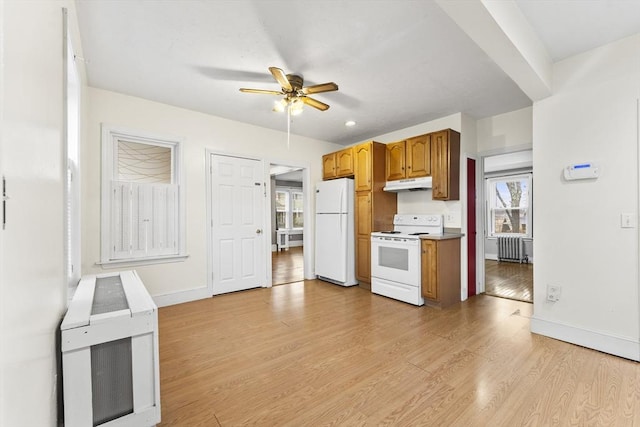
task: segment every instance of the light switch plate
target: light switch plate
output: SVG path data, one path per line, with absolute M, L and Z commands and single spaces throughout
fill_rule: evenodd
M 622 213 L 621 216 L 621 228 L 635 228 L 637 224 L 636 218 L 636 214 L 626 213 Z

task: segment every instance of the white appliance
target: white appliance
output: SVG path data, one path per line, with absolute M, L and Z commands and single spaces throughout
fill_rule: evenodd
M 423 215 L 397 214 L 394 218 L 394 230 L 374 232 L 371 235 L 371 289 L 373 293 L 388 297 L 419 306 L 424 305 L 424 300 L 421 290 L 421 248 L 420 235 L 443 235 L 443 215 L 421 214 Z
M 357 285 L 355 274 L 354 210 L 354 183 L 352 179 L 344 178 L 319 182 L 316 187 L 316 231 L 315 272 L 319 279 L 327 281 L 344 286 L 350 286 Z
M 421 177 L 404 179 L 389 181 L 387 181 L 385 186 L 382 190 L 390 192 L 410 191 L 414 191 L 427 190 L 432 188 L 432 179 L 431 175 L 426 177 Z

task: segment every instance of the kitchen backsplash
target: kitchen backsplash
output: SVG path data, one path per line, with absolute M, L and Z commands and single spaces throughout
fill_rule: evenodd
M 460 201 L 442 201 L 432 200 L 431 189 L 426 191 L 398 192 L 397 202 L 398 214 L 442 214 L 444 218 L 444 227 L 451 228 L 461 228 L 461 218 L 462 206 Z

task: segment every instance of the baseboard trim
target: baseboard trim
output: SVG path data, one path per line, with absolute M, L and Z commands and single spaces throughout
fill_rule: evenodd
M 164 307 L 183 303 L 208 298 L 212 297 L 207 287 L 202 287 L 188 290 L 153 296 L 154 301 L 158 307 Z
M 600 332 L 579 328 L 570 325 L 544 320 L 533 316 L 531 319 L 531 332 L 603 352 L 635 361 L 640 361 L 640 342 L 622 337 L 604 334 Z

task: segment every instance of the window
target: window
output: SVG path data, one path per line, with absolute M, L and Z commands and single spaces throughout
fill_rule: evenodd
M 295 191 L 290 193 L 292 198 L 292 228 L 302 228 L 304 224 L 303 215 L 303 193 Z
M 525 237 L 531 237 L 531 173 L 511 176 L 492 178 L 487 179 L 488 205 L 488 210 L 487 215 L 489 236 L 494 237 L 512 235 L 519 235 Z
M 301 228 L 304 226 L 303 213 L 303 192 L 298 189 L 278 188 L 276 191 L 276 199 L 275 203 L 276 207 L 276 225 L 277 229 Z
M 289 192 L 281 190 L 276 190 L 276 223 L 277 229 L 284 229 L 288 228 L 289 200 Z
M 160 259 L 183 256 L 184 241 L 183 198 L 181 188 L 179 168 L 180 162 L 180 141 L 143 135 L 136 132 L 125 131 L 103 126 L 102 242 L 102 263 Z
M 65 53 L 66 57 L 65 68 L 65 123 L 66 175 L 65 198 L 66 205 L 65 216 L 66 245 L 65 252 L 68 292 L 67 296 L 70 301 L 80 278 L 81 254 L 81 227 L 80 204 L 81 193 L 80 184 L 80 117 L 81 83 L 76 63 L 72 40 L 67 24 L 65 35 Z M 68 21 L 66 9 L 63 10 L 65 23 Z

